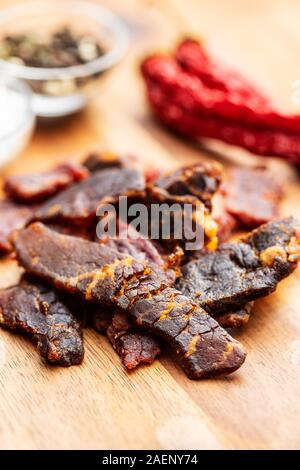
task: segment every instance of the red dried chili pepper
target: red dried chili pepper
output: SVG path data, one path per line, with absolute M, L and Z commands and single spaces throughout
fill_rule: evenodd
M 237 95 L 250 100 L 254 103 L 266 104 L 270 102 L 268 98 L 262 95 L 253 85 L 237 72 L 228 68 L 224 65 L 218 63 L 211 58 L 205 50 L 202 43 L 200 43 L 192 39 L 186 39 L 178 45 L 175 55 L 177 61 L 186 71 L 198 77 L 207 87 L 224 91 Z
M 141 68 L 147 84 L 149 99 L 159 118 L 170 127 L 179 132 L 194 139 L 199 139 L 205 137 L 219 139 L 233 145 L 237 145 L 257 154 L 266 155 L 283 156 L 293 162 L 300 162 L 300 116 L 285 116 L 274 111 L 266 104 L 253 107 L 250 99 L 242 99 L 238 94 L 232 99 L 232 94 L 220 89 L 208 88 L 199 78 L 184 71 L 174 59 L 157 55 L 146 59 Z

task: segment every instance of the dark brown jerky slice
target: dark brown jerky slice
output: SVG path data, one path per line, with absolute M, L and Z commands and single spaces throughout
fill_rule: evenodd
M 237 310 L 232 312 L 226 313 L 216 316 L 216 319 L 221 326 L 225 328 L 238 328 L 243 326 L 247 324 L 248 323 L 253 306 L 254 302 L 249 302 L 243 307 L 242 307 Z
M 7 178 L 4 183 L 4 190 L 9 197 L 17 201 L 24 203 L 34 203 L 42 201 L 71 185 L 72 183 L 80 181 L 87 178 L 89 173 L 86 168 L 78 164 L 68 162 L 60 165 L 46 172 L 11 176 Z
M 225 198 L 225 205 L 226 209 L 236 220 L 241 227 L 254 228 L 260 225 L 268 222 L 278 217 L 279 208 L 279 204 L 283 196 L 283 190 L 281 185 L 274 178 L 268 170 L 260 168 L 249 169 L 243 168 L 235 168 L 229 172 L 227 179 L 221 188 Z
M 208 209 L 211 209 L 211 199 L 216 192 L 220 185 L 222 177 L 222 169 L 221 165 L 215 162 L 210 163 L 200 163 L 178 169 L 165 175 L 154 181 L 154 185 L 159 188 L 165 190 L 170 194 L 178 196 L 193 196 L 203 202 Z
M 84 354 L 82 333 L 80 325 L 61 297 L 53 288 L 32 279 L 28 280 L 23 279 L 19 285 L 5 289 L 0 291 L 0 324 L 6 328 L 28 334 L 37 345 L 38 352 L 51 363 L 58 364 L 62 366 L 69 366 L 79 364 L 82 362 Z
M 116 250 L 121 253 L 129 255 L 140 261 L 148 261 L 162 267 L 166 267 L 172 269 L 179 275 L 183 252 L 181 248 L 177 247 L 171 253 L 164 250 L 160 244 L 147 238 L 137 231 L 131 226 L 126 224 L 120 220 L 117 220 L 117 235 L 114 237 L 110 237 L 104 236 L 99 239 L 99 243 L 105 244 L 111 248 Z
M 110 169 L 97 172 L 84 181 L 76 184 L 47 201 L 41 207 L 36 213 L 36 219 L 41 220 L 58 220 L 77 224 L 82 223 L 86 223 L 95 219 L 97 209 L 101 203 L 112 202 L 121 195 L 134 196 L 135 193 L 141 193 L 144 189 L 144 178 L 141 172 L 137 170 L 124 168 L 125 169 Z
M 83 165 L 92 173 L 103 170 L 108 169 L 115 168 L 136 167 L 137 163 L 137 159 L 133 156 L 130 155 L 126 156 L 120 156 L 113 153 L 105 152 L 100 153 L 92 153 L 84 160 Z
M 110 341 L 113 347 L 121 358 L 122 362 L 127 369 L 131 370 L 143 364 L 151 364 L 160 353 L 160 348 L 157 339 L 151 335 L 142 331 L 138 331 L 130 321 L 128 315 L 124 312 L 119 310 L 119 311 L 112 315 L 109 311 L 101 309 L 96 307 L 92 320 L 93 326 L 97 331 L 105 333 Z
M 175 244 L 183 246 L 185 251 L 190 251 L 192 242 L 193 249 L 201 249 L 204 245 L 209 249 L 215 249 L 218 242 L 217 235 L 218 227 L 210 214 L 212 206 L 211 203 L 212 198 L 219 187 L 222 173 L 220 164 L 214 163 L 207 163 L 205 164 L 198 164 L 185 167 L 164 176 L 147 185 L 147 192 L 148 204 L 160 204 L 161 209 L 166 206 L 162 216 L 162 220 L 167 216 L 172 215 L 171 223 L 169 224 L 172 229 L 170 235 L 167 239 L 161 233 L 159 238 L 164 246 L 172 247 Z M 151 234 L 153 230 L 153 221 L 150 219 Z M 184 229 L 177 233 L 177 229 L 183 225 Z M 171 209 L 176 206 L 180 208 L 176 212 Z M 157 221 L 154 221 L 154 228 L 158 226 Z M 163 221 L 160 228 L 163 229 Z M 197 236 L 195 231 L 197 227 Z
M 105 246 L 84 240 L 59 234 L 47 228 L 42 224 L 36 223 L 16 234 L 14 244 L 19 261 L 28 271 L 47 280 L 57 287 L 69 292 L 76 292 L 86 299 L 127 311 L 133 323 L 146 329 L 150 332 L 161 337 L 171 344 L 188 376 L 195 379 L 207 376 L 231 373 L 242 365 L 247 354 L 241 344 L 236 341 L 194 302 L 169 286 L 170 280 L 164 270 L 153 264 L 136 262 L 132 257 L 123 255 Z
M 46 225 L 53 230 L 57 231 L 59 233 L 78 237 L 90 240 L 93 238 L 95 232 L 95 228 L 93 226 L 91 227 L 84 225 L 67 225 L 63 223 L 55 222 L 51 222 L 51 221 Z
M 147 328 L 170 343 L 180 359 L 181 364 L 189 378 L 194 379 L 218 375 L 223 375 L 231 373 L 240 367 L 245 359 L 246 353 L 241 344 L 236 341 L 210 316 L 188 298 L 175 289 L 168 288 L 151 297 L 142 299 L 136 301 L 130 311 L 130 315 L 138 326 Z
M 215 221 L 217 223 L 218 229 L 217 233 L 218 243 L 219 244 L 227 242 L 231 237 L 238 224 L 235 218 L 230 214 L 226 211 L 224 197 L 218 192 L 213 200 L 212 217 Z
M 0 253 L 9 253 L 12 249 L 12 245 L 10 241 L 10 238 L 14 230 L 20 229 L 26 226 L 27 223 L 32 219 L 33 215 L 33 209 L 18 204 L 8 200 L 2 200 L 0 203 L 0 217 L 1 221 L 0 228 Z
M 268 295 L 275 290 L 279 282 L 290 274 L 296 268 L 300 255 L 300 249 L 299 222 L 292 218 L 287 218 L 266 224 L 255 230 L 239 242 L 221 245 L 215 252 L 206 253 L 197 260 L 188 262 L 182 269 L 182 277 L 176 286 L 179 290 L 196 301 L 198 305 L 214 316 L 218 314 L 231 312 L 258 298 Z

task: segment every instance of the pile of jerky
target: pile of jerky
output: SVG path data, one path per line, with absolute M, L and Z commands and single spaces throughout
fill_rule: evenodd
M 27 334 L 37 346 L 38 351 L 48 362 L 65 366 L 80 364 L 84 358 L 83 328 L 89 326 L 106 335 L 127 369 L 133 369 L 141 364 L 152 363 L 159 354 L 162 342 L 169 345 L 189 378 L 194 379 L 231 373 L 242 365 L 246 356 L 245 348 L 224 328 L 240 327 L 248 321 L 255 300 L 274 291 L 280 281 L 295 270 L 300 256 L 300 225 L 293 217 L 278 219 L 278 205 L 282 197 L 282 189 L 265 169 L 233 169 L 222 184 L 222 167 L 213 162 L 195 164 L 166 174 L 143 171 L 133 158 L 121 158 L 111 154 L 93 154 L 81 164 L 66 163 L 44 173 L 8 177 L 3 185 L 7 197 L 0 202 L 1 225 L 0 232 L 0 251 L 16 258 L 25 271 L 18 284 L 0 291 L 0 323 L 3 327 Z M 96 237 L 97 209 L 107 202 L 116 206 L 120 196 L 127 196 L 129 203 L 143 202 L 148 208 L 154 203 L 176 203 L 184 208 L 186 203 L 204 210 L 204 218 L 193 222 L 203 224 L 204 247 L 189 252 L 185 239 L 176 237 L 175 230 L 169 239 L 152 240 L 143 234 L 128 229 L 126 238 L 121 236 L 125 223 L 117 216 L 118 232 L 113 236 Z M 252 231 L 236 242 L 229 242 L 232 230 L 251 227 Z

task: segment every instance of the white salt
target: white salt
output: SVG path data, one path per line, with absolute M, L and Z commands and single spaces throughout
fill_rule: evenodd
M 30 91 L 26 91 L 25 85 L 16 79 L 9 79 L 0 74 L 0 168 L 21 152 L 27 144 L 33 130 L 35 118 L 33 112 L 30 107 Z
M 26 96 L 23 95 L 19 92 L 9 87 L 4 80 L 0 80 L 0 140 L 16 131 L 24 120 L 26 113 L 28 104 Z

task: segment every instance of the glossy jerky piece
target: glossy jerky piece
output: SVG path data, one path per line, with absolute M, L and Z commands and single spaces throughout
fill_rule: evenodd
M 48 362 L 65 366 L 69 366 L 79 364 L 82 362 L 84 354 L 82 333 L 80 325 L 75 317 L 65 303 L 60 295 L 50 287 L 38 281 L 23 278 L 20 284 L 0 291 L 0 324 L 5 327 L 11 330 L 15 330 L 28 335 L 37 345 L 37 349 L 41 356 L 46 358 Z
M 88 300 L 95 300 L 105 304 L 110 303 L 116 292 L 118 292 L 125 281 L 144 272 L 144 264 L 101 244 L 92 242 L 76 237 L 61 234 L 50 229 L 41 223 L 34 223 L 15 236 L 14 245 L 18 252 L 17 256 L 27 271 L 34 273 L 54 284 L 59 288 L 72 293 L 79 293 Z
M 14 230 L 20 229 L 26 226 L 33 217 L 33 209 L 18 204 L 8 200 L 0 200 L 0 217 L 1 221 L 0 228 L 0 253 L 9 253 L 12 249 L 12 245 L 10 239 L 12 234 Z
M 99 153 L 92 153 L 84 160 L 83 165 L 92 173 L 108 169 L 115 168 L 120 168 L 137 167 L 137 160 L 134 156 L 128 155 L 124 156 L 120 156 L 116 154 L 108 152 L 103 152 Z
M 129 224 L 125 223 L 121 220 L 117 218 L 116 223 L 116 236 L 108 236 L 104 234 L 101 238 L 96 238 L 99 242 L 121 253 L 129 255 L 140 261 L 148 260 L 160 266 L 164 266 L 165 261 L 153 242 L 144 236 Z
M 148 260 L 158 265 L 163 267 L 165 262 L 161 255 L 155 247 L 150 240 L 141 237 L 135 240 L 125 239 L 118 239 L 110 238 L 103 242 L 107 246 L 113 249 L 122 253 L 128 254 L 138 260 L 143 261 Z
M 135 369 L 138 365 L 154 363 L 155 358 L 161 353 L 158 340 L 151 335 L 142 331 L 137 331 L 133 324 L 131 323 L 127 314 L 122 311 L 117 311 L 113 317 L 110 325 L 107 330 L 107 335 L 114 348 L 120 357 L 125 367 L 129 370 Z
M 126 224 L 122 221 L 119 218 L 116 223 L 117 229 L 117 233 L 115 237 L 104 236 L 97 241 L 121 253 L 129 255 L 140 261 L 148 261 L 166 269 L 172 269 L 178 276 L 180 271 L 181 261 L 183 256 L 183 252 L 181 248 L 175 247 L 171 253 L 165 251 L 157 241 L 147 238 L 130 225 Z
M 47 227 L 59 233 L 77 237 L 82 238 L 89 240 L 93 239 L 94 233 L 95 229 L 96 228 L 83 225 L 84 226 L 78 225 L 67 225 L 63 223 L 57 223 L 49 221 L 51 222 L 47 223 Z
M 46 199 L 69 186 L 73 183 L 88 178 L 89 172 L 84 167 L 78 164 L 68 162 L 60 165 L 46 172 L 21 175 L 16 175 L 7 177 L 4 183 L 4 190 L 9 197 L 17 201 L 24 203 L 28 203 L 39 202 Z
M 111 324 L 114 314 L 114 310 L 107 306 L 102 307 L 96 304 L 89 303 L 85 302 L 87 306 L 88 311 L 88 315 L 90 323 L 95 330 L 100 333 L 106 334 L 107 330 Z
M 36 223 L 16 234 L 14 242 L 18 260 L 28 271 L 47 280 L 60 289 L 79 294 L 85 299 L 125 310 L 135 325 L 145 328 L 151 333 L 162 337 L 171 344 L 188 376 L 195 379 L 207 376 L 230 373 L 239 368 L 245 360 L 246 353 L 241 344 L 236 341 L 196 304 L 176 290 L 169 287 L 170 281 L 164 270 L 153 264 L 136 262 L 132 257 L 123 255 L 105 246 L 81 239 L 59 234 L 46 228 L 43 224 Z
M 86 180 L 76 184 L 60 193 L 44 203 L 36 213 L 36 220 L 56 220 L 68 222 L 75 224 L 86 223 L 92 222 L 96 217 L 96 212 L 101 203 L 109 203 L 114 202 L 121 195 L 130 197 L 144 191 L 144 178 L 141 172 L 137 170 L 124 168 L 125 169 L 109 169 L 94 173 Z
M 175 289 L 167 288 L 156 294 L 136 301 L 130 311 L 130 315 L 138 326 L 144 327 L 165 339 L 171 345 L 178 356 L 182 366 L 189 378 L 196 379 L 217 375 L 222 375 L 232 373 L 241 366 L 247 354 L 241 344 L 236 341 L 210 316 L 188 298 Z
M 238 225 L 236 219 L 232 215 L 228 213 L 225 206 L 224 199 L 222 195 L 218 193 L 214 199 L 213 203 L 212 216 L 213 219 L 216 223 L 218 227 L 217 236 L 218 240 L 218 244 L 225 243 L 230 239 Z
M 105 333 L 117 353 L 120 357 L 124 366 L 129 370 L 131 370 L 143 364 L 151 364 L 160 353 L 160 348 L 157 339 L 151 335 L 143 331 L 136 328 L 129 319 L 128 315 L 124 312 L 120 310 L 114 313 L 107 308 L 104 309 L 94 304 L 90 312 L 92 324 L 95 330 L 101 333 Z
M 209 249 L 215 249 L 217 245 L 217 236 L 218 226 L 211 216 L 209 210 L 198 197 L 189 194 L 185 195 L 170 194 L 166 189 L 158 187 L 154 183 L 147 186 L 147 202 L 151 212 L 152 205 L 159 207 L 160 213 L 160 221 L 158 225 L 156 218 L 149 220 L 149 230 L 150 238 L 159 241 L 161 245 L 169 250 L 174 250 L 174 247 L 179 246 L 186 252 L 197 249 L 202 249 L 204 245 Z M 183 226 L 184 221 L 184 230 L 176 230 Z M 165 220 L 168 225 L 163 225 Z
M 251 228 L 255 228 L 278 217 L 279 205 L 283 196 L 283 190 L 281 185 L 274 178 L 268 170 L 261 168 L 234 168 L 229 173 L 227 179 L 222 186 L 222 192 L 224 196 L 226 209 L 236 220 L 241 227 Z
M 187 263 L 182 269 L 182 277 L 177 284 L 177 288 L 186 295 L 190 297 L 209 313 L 214 316 L 236 310 L 249 302 L 269 294 L 275 290 L 279 282 L 293 272 L 299 260 L 300 250 L 299 222 L 292 218 L 286 218 L 281 220 L 271 222 L 253 231 L 239 242 L 223 244 L 214 252 L 204 254 L 198 260 Z
M 170 194 L 180 196 L 190 195 L 195 197 L 205 204 L 208 209 L 211 209 L 211 199 L 218 189 L 220 185 L 222 177 L 222 166 L 216 162 L 208 162 L 191 165 L 166 174 L 154 181 L 154 185 L 165 190 Z
M 249 320 L 253 306 L 254 302 L 250 302 L 245 305 L 245 306 L 240 308 L 237 310 L 232 312 L 226 313 L 216 316 L 216 319 L 221 326 L 225 328 L 239 328 L 247 324 Z

